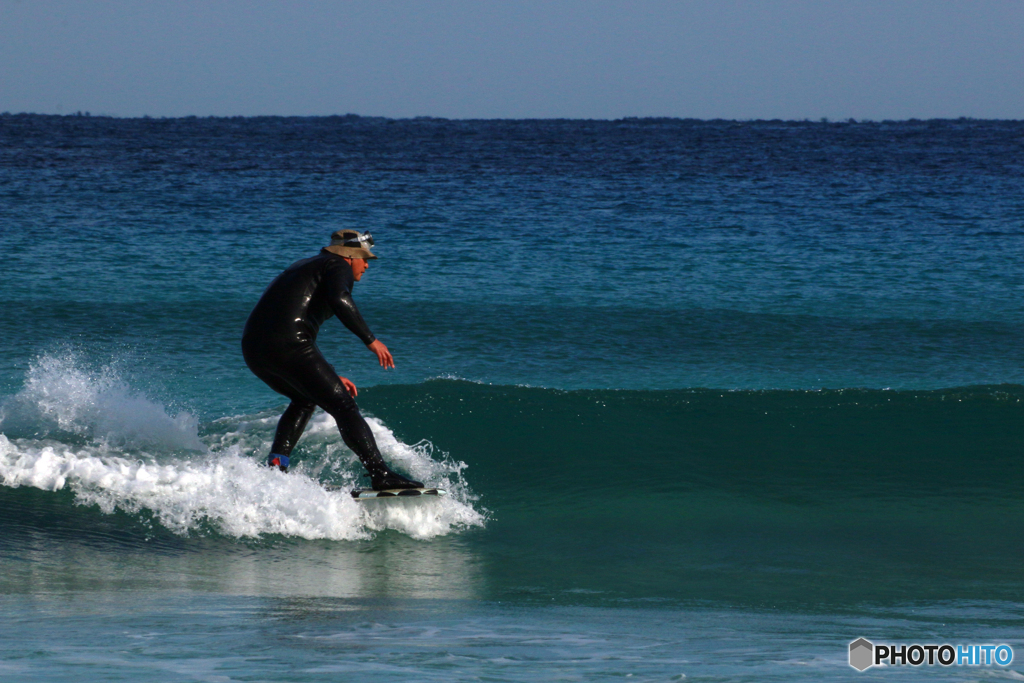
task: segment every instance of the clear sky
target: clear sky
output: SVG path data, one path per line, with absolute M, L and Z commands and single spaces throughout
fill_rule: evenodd
M 54 113 L 84 111 L 124 116 L 345 114 L 471 118 L 674 116 L 703 118 L 886 119 L 947 117 L 1024 118 L 1024 0 L 417 0 L 0 0 L 0 111 Z

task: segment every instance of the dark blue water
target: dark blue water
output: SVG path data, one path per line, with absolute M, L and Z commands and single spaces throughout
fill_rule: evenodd
M 0 507 L 9 526 L 0 541 L 0 591 L 9 619 L 0 670 L 29 679 L 164 680 L 336 680 L 347 673 L 447 680 L 669 679 L 762 680 L 881 677 L 897 672 L 857 673 L 846 665 L 846 644 L 860 636 L 891 642 L 1007 642 L 1021 649 L 1024 330 L 1024 123 L 1009 121 L 809 122 L 385 120 L 354 117 L 191 119 L 1 116 L 0 126 L 0 395 Z M 282 268 L 317 251 L 341 227 L 373 230 L 379 253 L 354 295 L 370 326 L 395 354 L 397 370 L 383 372 L 354 336 L 330 321 L 319 338 L 326 357 L 360 386 L 360 401 L 389 461 L 453 490 L 447 500 L 359 505 L 317 483 L 356 485 L 359 468 L 326 415 L 316 417 L 287 476 L 260 468 L 284 401 L 248 373 L 238 351 L 241 326 L 263 288 Z M 900 670 L 903 677 L 962 677 L 966 670 Z

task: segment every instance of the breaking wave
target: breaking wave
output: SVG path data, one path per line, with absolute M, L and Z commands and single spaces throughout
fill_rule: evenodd
M 464 464 L 438 454 L 429 442 L 403 444 L 380 419 L 367 418 L 386 460 L 414 477 L 449 490 L 449 497 L 355 502 L 345 489 L 358 487 L 361 465 L 343 443 L 331 417 L 318 412 L 306 433 L 301 461 L 287 474 L 262 466 L 276 425 L 277 414 L 225 417 L 204 425 L 186 410 L 172 414 L 163 405 L 132 389 L 110 368 L 89 370 L 73 355 L 40 357 L 29 370 L 23 389 L 4 404 L 0 425 L 0 482 L 7 487 L 32 487 L 48 491 L 72 490 L 79 505 L 95 505 L 108 514 L 117 510 L 150 516 L 177 534 L 218 533 L 240 538 L 276 534 L 312 539 L 356 540 L 390 529 L 418 539 L 427 539 L 484 524 L 485 518 L 463 476 Z M 324 489 L 322 482 L 338 485 L 341 491 Z

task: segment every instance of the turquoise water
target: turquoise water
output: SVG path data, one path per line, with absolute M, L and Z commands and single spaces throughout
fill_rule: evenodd
M 847 643 L 861 636 L 880 642 L 1010 643 L 1022 657 L 1024 372 L 1021 258 L 1024 254 L 1024 125 L 997 121 L 843 123 L 680 121 L 398 121 L 362 118 L 121 120 L 91 117 L 0 116 L 0 251 L 7 267 L 0 297 L 0 511 L 7 522 L 0 544 L 0 671 L 19 680 L 331 680 L 365 674 L 432 680 L 795 680 L 1021 676 L 1021 667 L 872 669 L 860 675 L 846 664 Z M 392 348 L 397 368 L 386 373 L 341 325 L 326 323 L 319 344 L 338 371 L 353 379 L 386 458 L 411 474 L 451 489 L 448 499 L 359 504 L 318 484 L 357 485 L 359 468 L 327 415 L 316 415 L 286 475 L 261 467 L 284 402 L 248 372 L 239 353 L 240 328 L 263 288 L 285 266 L 318 250 L 338 227 L 372 229 L 381 253 L 354 293 L 371 329 Z

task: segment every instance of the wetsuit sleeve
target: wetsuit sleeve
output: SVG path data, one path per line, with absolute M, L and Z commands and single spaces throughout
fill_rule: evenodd
M 331 308 L 340 321 L 365 344 L 369 345 L 376 339 L 363 318 L 350 294 L 346 292 L 340 292 L 331 298 Z

